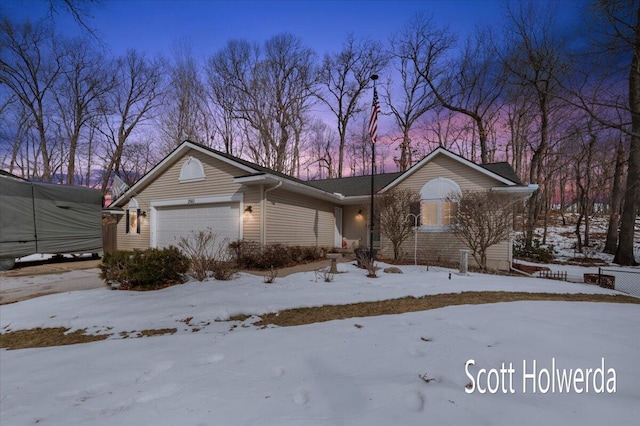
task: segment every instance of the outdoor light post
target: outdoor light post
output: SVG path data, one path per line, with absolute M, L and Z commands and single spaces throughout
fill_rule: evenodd
M 375 147 L 377 135 L 377 115 L 379 110 L 379 106 L 376 88 L 376 82 L 379 77 L 377 74 L 372 74 L 370 78 L 373 82 L 373 97 L 371 117 L 370 116 L 369 132 L 371 139 L 372 162 L 371 163 L 371 188 L 370 211 L 370 234 L 369 238 L 370 242 L 369 253 L 369 258 L 373 265 L 374 257 L 373 245 L 374 235 L 374 186 L 375 164 Z

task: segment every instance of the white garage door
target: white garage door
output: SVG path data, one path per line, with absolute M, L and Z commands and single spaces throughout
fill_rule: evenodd
M 177 246 L 181 237 L 190 237 L 194 231 L 203 231 L 209 228 L 217 236 L 216 240 L 219 245 L 226 238 L 228 243 L 240 239 L 240 209 L 238 203 L 218 203 L 201 205 L 161 207 L 157 207 L 156 232 L 156 243 L 157 247 Z

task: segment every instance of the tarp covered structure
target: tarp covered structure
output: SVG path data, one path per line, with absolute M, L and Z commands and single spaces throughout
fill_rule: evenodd
M 102 225 L 101 221 L 102 195 L 99 191 L 90 188 L 31 182 L 0 174 L 0 258 L 16 258 L 37 253 L 59 254 L 72 253 L 96 253 L 102 251 Z

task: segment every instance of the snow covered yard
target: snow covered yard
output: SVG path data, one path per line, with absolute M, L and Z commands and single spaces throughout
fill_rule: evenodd
M 252 326 L 234 328 L 226 319 L 236 314 L 258 314 L 291 308 L 466 291 L 509 291 L 616 294 L 594 286 L 536 279 L 475 274 L 460 276 L 447 269 L 403 266 L 404 275 L 381 274 L 379 279 L 370 279 L 350 265 L 340 265 L 347 273 L 336 275 L 333 283 L 325 283 L 313 273 L 291 275 L 266 286 L 259 277 L 243 275 L 233 282 L 194 282 L 154 292 L 138 293 L 98 289 L 47 296 L 0 307 L 0 327 L 3 331 L 45 326 L 113 333 L 109 340 L 70 346 L 0 351 L 0 417 L 2 424 L 190 425 L 251 424 L 282 425 L 503 424 L 633 424 L 640 414 L 640 369 L 636 368 L 640 352 L 640 305 L 573 302 L 519 302 L 450 307 L 408 314 L 342 320 L 296 327 L 258 329 Z M 604 382 L 616 371 L 616 393 L 597 393 L 590 381 L 590 392 L 532 392 L 532 380 L 522 378 L 536 360 L 538 370 L 551 370 L 554 357 L 557 369 L 599 369 L 604 358 Z M 483 369 L 500 369 L 503 363 L 513 363 L 513 393 L 466 393 L 465 388 L 471 381 L 464 367 L 471 358 L 476 364 L 468 368 L 473 377 Z M 120 339 L 118 332 L 177 327 L 177 334 L 137 339 Z

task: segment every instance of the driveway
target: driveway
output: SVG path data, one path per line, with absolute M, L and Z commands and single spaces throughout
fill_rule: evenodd
M 40 296 L 71 291 L 92 289 L 107 286 L 99 277 L 100 271 L 98 267 L 100 260 L 89 259 L 77 261 L 65 260 L 59 262 L 35 262 L 17 263 L 16 268 L 8 271 L 0 272 L 0 305 L 16 302 Z M 320 261 L 286 268 L 278 269 L 278 276 L 283 277 L 294 273 L 317 270 L 330 265 L 330 260 L 326 259 Z M 339 263 L 353 261 L 353 257 L 348 256 L 338 259 Z M 244 271 L 257 275 L 266 275 L 268 271 Z
M 16 269 L 0 272 L 0 304 L 6 304 L 44 295 L 71 291 L 97 288 L 105 286 L 104 282 L 99 278 L 98 260 L 85 260 L 74 262 L 48 263 L 32 265 L 21 267 L 18 263 Z

